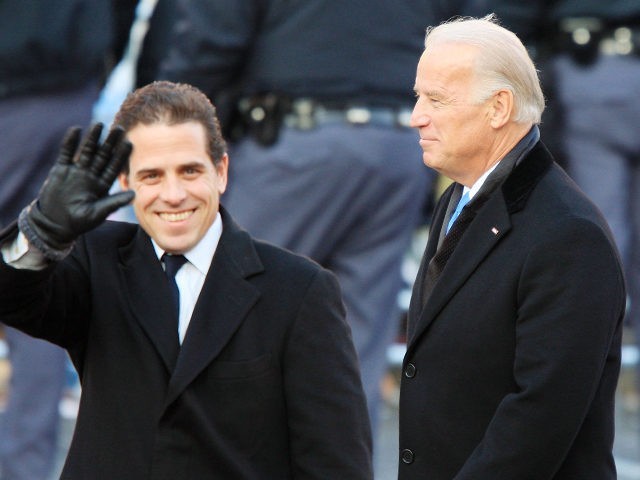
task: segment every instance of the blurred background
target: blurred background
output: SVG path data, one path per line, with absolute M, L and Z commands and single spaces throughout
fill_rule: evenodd
M 251 0 L 233 0 L 234 21 L 223 28 L 206 15 L 231 4 L 210 0 L 207 14 L 194 15 L 190 0 L 24 0 L 0 3 L 0 151 L 18 153 L 0 161 L 0 228 L 9 223 L 35 195 L 56 155 L 58 142 L 67 126 L 95 120 L 108 124 L 130 90 L 158 78 L 190 82 L 204 90 L 216 104 L 230 145 L 231 160 L 266 156 L 276 148 L 285 148 L 292 132 L 337 134 L 323 127 L 329 115 L 306 100 L 320 97 L 326 105 L 376 105 L 351 111 L 342 134 L 350 149 L 371 157 L 376 153 L 363 134 L 370 125 L 378 138 L 384 127 L 386 150 L 396 154 L 389 162 L 395 170 L 405 161 L 404 173 L 421 189 L 407 201 L 399 199 L 393 217 L 403 218 L 401 255 L 380 267 L 398 281 L 389 287 L 391 301 L 372 338 L 379 339 L 375 347 L 359 346 L 359 354 L 372 364 L 364 383 L 376 417 L 375 462 L 376 480 L 396 479 L 399 375 L 404 349 L 404 316 L 427 237 L 432 206 L 448 182 L 423 168 L 416 133 L 407 127 L 406 116 L 412 107 L 415 70 L 427 27 L 457 15 L 481 16 L 495 11 L 502 24 L 517 33 L 528 48 L 540 72 L 547 103 L 541 127 L 543 139 L 558 161 L 600 208 L 612 227 L 627 274 L 629 297 L 616 408 L 617 433 L 614 450 L 620 480 L 640 479 L 640 356 L 637 345 L 640 298 L 640 134 L 640 0 L 510 0 L 406 0 L 354 1 L 350 7 L 360 9 L 362 15 L 342 14 L 340 1 L 310 0 L 285 7 L 309 11 L 317 24 L 328 23 L 321 37 L 308 23 L 295 24 L 297 18 L 254 8 Z M 43 452 L 46 473 L 25 480 L 57 479 L 72 435 L 81 390 L 76 375 L 65 355 L 24 339 L 0 324 L 0 425 L 12 425 L 13 437 L 0 437 L 0 455 L 9 441 L 19 443 L 18 449 Z M 252 195 L 241 201 L 235 195 L 222 200 L 250 231 L 262 234 L 261 225 L 252 225 L 251 212 L 262 216 Z M 42 425 L 34 426 L 8 408 L 12 392 L 29 392 L 30 408 L 43 413 Z M 337 251 L 305 252 L 330 268 L 339 268 Z M 274 35 L 281 44 L 259 44 L 261 27 L 287 25 Z M 376 253 L 362 255 L 356 268 L 375 263 Z M 113 219 L 134 221 L 131 211 L 123 209 Z M 350 312 L 371 309 L 372 305 L 347 305 Z M 54 367 L 56 372 L 35 378 L 31 373 Z M 332 65 L 338 51 L 350 61 Z M 207 44 L 206 51 L 191 51 L 192 44 Z M 29 139 L 46 136 L 47 141 L 35 146 Z M 230 184 L 245 182 L 238 172 Z M 383 112 L 394 111 L 391 125 Z M 292 69 L 290 57 L 302 63 Z M 379 211 L 385 198 L 372 206 Z M 368 234 L 348 227 L 363 238 Z M 26 437 L 17 442 L 18 431 Z M 355 159 L 350 172 L 358 168 Z

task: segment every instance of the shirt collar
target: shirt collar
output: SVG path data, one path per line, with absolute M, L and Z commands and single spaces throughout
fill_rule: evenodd
M 515 164 L 519 163 L 522 159 L 533 147 L 538 141 L 540 137 L 539 129 L 537 125 L 533 125 L 529 132 L 521 139 L 507 155 L 488 170 L 473 184 L 471 188 L 464 186 L 463 188 L 462 195 L 468 192 L 471 199 L 480 189 L 489 175 L 497 168 L 500 163 L 511 158 L 515 158 Z
M 183 254 L 192 265 L 204 275 L 206 275 L 210 266 L 221 236 L 223 227 L 221 216 L 218 212 L 214 221 L 200 241 L 190 250 Z M 159 260 L 165 252 L 152 238 L 152 243 L 156 254 Z

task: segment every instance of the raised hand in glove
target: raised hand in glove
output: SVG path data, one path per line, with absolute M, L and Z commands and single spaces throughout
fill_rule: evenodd
M 80 141 L 81 129 L 76 127 L 69 129 L 63 140 L 58 158 L 41 189 L 37 199 L 22 211 L 19 217 L 18 226 L 29 242 L 51 260 L 61 260 L 69 253 L 77 237 L 101 224 L 110 213 L 131 202 L 135 195 L 132 190 L 109 195 L 109 190 L 131 152 L 131 145 L 124 137 L 124 130 L 117 128 L 113 129 L 101 145 L 99 141 L 103 127 L 99 122 L 91 127 L 87 135 Z

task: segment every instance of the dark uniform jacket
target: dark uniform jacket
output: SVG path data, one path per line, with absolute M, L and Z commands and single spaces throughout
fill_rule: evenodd
M 114 18 L 110 1 L 100 0 L 54 0 L 45 2 L 38 0 L 22 0 L 18 2 L 0 2 L 0 98 L 46 91 L 71 89 L 85 86 L 105 74 L 107 57 L 114 44 Z
M 414 289 L 409 314 L 409 341 L 404 361 L 400 403 L 400 480 L 517 480 L 604 480 L 616 478 L 612 449 L 614 434 L 614 399 L 620 365 L 621 326 L 625 308 L 625 287 L 618 255 L 608 228 L 600 213 L 538 143 L 495 189 L 466 230 L 423 307 L 422 292 L 426 265 L 435 253 L 438 235 L 431 235 Z M 441 229 L 454 186 L 444 193 L 434 213 L 433 232 Z
M 226 479 L 230 480 L 319 479 L 371 479 L 369 423 L 354 350 L 345 318 L 338 285 L 332 274 L 308 260 L 251 238 L 223 212 L 223 232 L 180 351 L 175 340 L 177 324 L 172 323 L 169 287 L 150 240 L 137 225 L 109 222 L 79 239 L 72 254 L 63 261 L 42 271 L 15 270 L 0 261 L 0 321 L 67 348 L 78 370 L 83 390 L 75 433 L 61 479 L 123 480 L 162 479 Z M 3 238 L 16 233 L 10 229 Z
M 412 95 L 417 61 L 424 47 L 424 37 L 427 26 L 457 13 L 445 0 L 437 1 L 379 0 L 374 4 L 366 0 L 355 0 L 337 3 L 333 0 L 288 1 L 276 0 L 236 0 L 232 2 L 213 0 L 177 0 L 176 21 L 168 55 L 160 69 L 159 78 L 192 84 L 205 91 L 218 107 L 221 95 L 236 88 L 241 96 L 273 92 L 293 98 L 307 97 L 333 103 L 335 108 L 347 103 L 395 107 L 412 106 Z

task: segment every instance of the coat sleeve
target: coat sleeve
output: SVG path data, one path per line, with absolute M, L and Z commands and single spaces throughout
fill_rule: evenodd
M 480 443 L 454 478 L 459 480 L 531 478 L 552 479 L 578 436 L 583 423 L 598 421 L 588 417 L 588 412 L 594 408 L 613 411 L 613 403 L 620 362 L 621 325 L 625 307 L 624 282 L 617 253 L 609 237 L 597 224 L 581 219 L 566 219 L 570 226 L 540 236 L 545 239 L 529 253 L 523 267 L 518 288 L 518 314 L 516 320 L 516 345 L 513 374 L 518 389 L 505 397 L 499 405 Z M 613 443 L 613 417 L 601 425 L 602 438 L 587 441 Z M 611 452 L 612 444 L 592 448 Z
M 286 397 L 293 478 L 298 479 L 319 479 L 364 480 L 373 478 L 371 459 L 371 435 L 365 399 L 360 377 L 358 363 L 349 328 L 345 320 L 339 287 L 334 276 L 326 270 L 320 270 L 311 283 L 306 293 L 295 323 L 289 333 L 284 362 L 285 393 Z
M 44 339 L 65 348 L 77 343 L 86 332 L 88 315 L 90 310 L 90 292 L 88 288 L 89 282 L 77 255 L 73 254 L 62 262 L 54 263 L 42 270 L 16 269 L 6 264 L 0 255 L 0 321 L 34 337 Z M 0 242 L 5 241 L 18 232 L 16 227 L 13 231 L 6 231 L 0 234 Z

